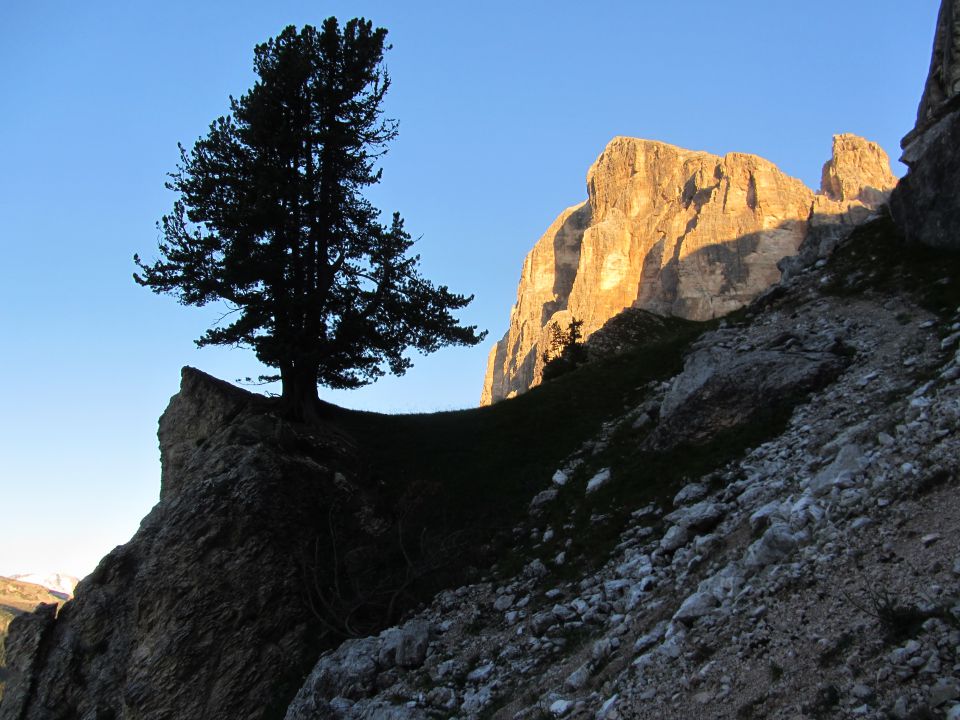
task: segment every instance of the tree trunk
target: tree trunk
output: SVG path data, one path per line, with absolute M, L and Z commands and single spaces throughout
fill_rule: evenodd
M 309 363 L 286 363 L 281 366 L 281 414 L 288 419 L 300 422 L 310 423 L 320 420 L 320 406 L 317 388 L 317 379 L 318 365 Z

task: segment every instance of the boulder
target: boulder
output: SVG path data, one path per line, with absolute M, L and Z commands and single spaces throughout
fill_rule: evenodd
M 812 495 L 819 496 L 827 494 L 835 487 L 840 487 L 849 484 L 853 476 L 860 471 L 863 460 L 862 450 L 855 444 L 849 444 L 842 447 L 834 460 L 811 480 L 809 488 Z
M 692 483 L 685 486 L 677 493 L 673 499 L 673 503 L 674 507 L 679 507 L 688 503 L 698 501 L 705 497 L 708 491 L 707 486 L 701 483 Z
M 425 659 L 430 638 L 431 628 L 429 622 L 421 619 L 413 619 L 400 628 L 391 628 L 385 631 L 381 635 L 383 643 L 378 655 L 379 664 L 384 667 L 395 665 L 405 668 L 412 668 L 419 667 Z
M 702 501 L 688 507 L 683 507 L 665 516 L 665 520 L 686 529 L 698 532 L 712 529 L 724 515 L 724 507 L 719 503 L 708 501 Z
M 371 695 L 375 688 L 375 680 L 378 669 L 377 659 L 382 647 L 381 638 L 367 637 L 368 638 L 346 640 L 336 651 L 323 655 L 304 682 L 288 710 L 285 720 L 298 720 L 312 717 L 308 711 L 334 698 L 360 699 Z
M 798 538 L 791 530 L 789 526 L 783 523 L 773 523 L 760 538 L 748 547 L 743 559 L 743 566 L 749 570 L 758 571 L 769 565 L 779 562 L 789 556 L 798 547 Z
M 702 592 L 698 591 L 686 598 L 679 608 L 673 616 L 673 620 L 689 623 L 701 617 L 711 613 L 717 607 L 719 603 L 716 597 L 711 592 Z
M 715 334 L 704 339 L 697 350 L 686 357 L 682 373 L 675 377 L 661 404 L 659 425 L 644 442 L 650 449 L 667 450 L 685 444 L 705 444 L 723 433 L 744 425 L 759 417 L 772 414 L 779 406 L 792 402 L 799 396 L 819 388 L 837 376 L 849 361 L 843 355 L 813 346 L 806 348 L 801 341 L 783 343 L 778 337 L 767 342 L 767 346 L 743 350 L 730 347 Z
M 686 528 L 678 525 L 675 525 L 670 527 L 661 539 L 659 544 L 661 549 L 667 552 L 673 552 L 687 543 L 689 539 L 689 534 Z

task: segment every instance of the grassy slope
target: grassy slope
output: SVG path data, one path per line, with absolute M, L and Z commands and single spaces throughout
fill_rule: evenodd
M 641 402 L 647 381 L 671 376 L 682 367 L 682 352 L 704 326 L 680 321 L 670 339 L 580 369 L 508 401 L 477 409 L 422 415 L 385 415 L 344 412 L 339 422 L 360 441 L 369 455 L 371 472 L 386 484 L 387 491 L 397 496 L 413 482 L 441 489 L 442 510 L 454 528 L 467 516 L 503 526 L 509 525 L 511 518 L 524 513 L 530 496 L 549 484 L 550 477 L 564 459 L 597 431 L 603 421 Z
M 903 293 L 911 295 L 923 307 L 942 316 L 950 315 L 960 304 L 960 254 L 918 245 L 907 245 L 888 214 L 884 213 L 879 219 L 858 228 L 847 242 L 836 251 L 830 262 L 831 278 L 824 289 L 833 295 L 846 296 L 870 291 L 888 294 Z
M 467 567 L 484 568 L 524 550 L 512 546 L 512 528 L 526 518 L 531 497 L 549 485 L 551 476 L 561 463 L 599 431 L 603 422 L 637 406 L 643 400 L 649 381 L 669 378 L 681 369 L 683 355 L 691 341 L 710 325 L 673 319 L 668 331 L 657 333 L 653 341 L 623 354 L 593 362 L 515 398 L 489 407 L 424 415 L 384 415 L 336 410 L 336 423 L 354 437 L 362 449 L 370 480 L 380 484 L 385 503 L 405 517 L 406 535 L 421 538 L 420 548 L 442 546 L 453 548 L 453 562 L 432 573 L 432 581 L 421 585 L 421 599 L 442 587 L 473 577 Z

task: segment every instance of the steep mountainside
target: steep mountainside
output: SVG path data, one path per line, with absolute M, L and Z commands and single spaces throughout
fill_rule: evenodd
M 130 542 L 103 558 L 96 571 L 79 583 L 75 598 L 55 616 L 49 609 L 15 620 L 10 632 L 10 679 L 0 713 L 2 720 L 65 718 L 281 718 L 320 652 L 351 637 L 383 629 L 437 591 L 478 577 L 511 542 L 510 530 L 546 479 L 539 474 L 581 445 L 634 388 L 677 371 L 680 350 L 692 337 L 690 328 L 678 328 L 644 351 L 612 359 L 608 375 L 557 385 L 561 392 L 531 393 L 517 402 L 489 409 L 425 416 L 386 416 L 328 408 L 329 421 L 319 428 L 290 424 L 273 415 L 274 403 L 186 367 L 180 389 L 161 419 L 159 433 L 163 468 L 161 498 Z
M 319 429 L 288 425 L 272 416 L 269 403 L 190 369 L 161 422 L 164 495 L 131 543 L 107 556 L 55 618 L 50 608 L 17 618 L 10 632 L 10 676 L 0 718 L 259 718 L 320 719 L 540 718 L 942 717 L 960 698 L 960 565 L 958 459 L 960 455 L 960 257 L 906 246 L 885 217 L 858 229 L 821 267 L 804 269 L 725 321 L 665 330 L 655 346 L 636 345 L 629 316 L 596 335 L 616 351 L 505 404 L 436 416 L 391 417 L 330 410 L 330 424 Z
M 627 720 L 637 718 L 864 718 L 901 720 L 960 716 L 960 409 L 960 259 L 917 249 L 908 253 L 886 217 L 861 228 L 823 267 L 802 272 L 694 342 L 680 371 L 669 382 L 654 382 L 551 473 L 551 483 L 529 503 L 527 518 L 514 527 L 514 550 L 481 581 L 442 593 L 425 609 L 379 635 L 355 639 L 322 656 L 287 713 L 288 720 L 387 718 L 406 720 L 452 718 Z M 590 364 L 563 379 L 604 371 Z M 549 391 L 552 381 L 529 394 Z
M 960 53 L 942 51 L 956 39 L 954 1 L 944 0 L 935 60 L 917 129 L 907 138 L 910 172 L 886 207 L 862 224 L 820 225 L 808 216 L 805 239 L 778 282 L 726 317 L 696 323 L 629 308 L 590 337 L 589 362 L 508 402 L 465 412 L 389 417 L 328 407 L 322 424 L 292 424 L 275 415 L 276 404 L 188 368 L 158 428 L 163 469 L 161 498 L 130 543 L 108 554 L 60 610 L 49 604 L 13 619 L 7 639 L 6 695 L 0 702 L 0 720 L 546 720 L 866 718 L 870 720 L 957 720 L 960 715 L 960 259 L 960 213 L 937 213 L 935 222 L 914 225 L 960 177 L 951 79 L 960 75 Z M 583 227 L 576 263 L 564 261 L 571 298 L 590 244 L 613 226 L 630 226 L 629 198 L 598 182 L 594 193 L 611 212 L 598 222 L 592 205 L 570 211 L 553 231 L 563 258 Z M 714 215 L 698 215 L 721 194 L 748 196 L 763 161 L 749 159 L 743 187 L 732 179 L 732 160 L 716 188 L 706 172 L 692 187 L 689 235 Z M 812 206 L 875 199 L 836 157 Z M 756 184 L 757 209 L 775 207 L 762 189 L 782 181 L 772 172 Z M 611 157 L 657 152 L 625 140 Z M 709 169 L 718 162 L 690 153 L 683 162 Z
M 662 315 L 701 320 L 719 317 L 743 306 L 780 278 L 779 261 L 795 254 L 808 235 L 810 247 L 835 241 L 834 228 L 858 222 L 882 203 L 895 183 L 886 154 L 875 144 L 851 135 L 835 136 L 832 159 L 824 165 L 822 193 L 816 194 L 762 158 L 734 152 L 722 157 L 686 150 L 662 143 L 619 136 L 610 143 L 590 169 L 587 177 L 588 201 L 563 212 L 540 239 L 526 259 L 508 331 L 490 352 L 481 401 L 482 406 L 516 394 L 541 382 L 546 327 L 555 321 L 565 327 L 573 317 L 582 320 L 585 338 L 626 307 L 637 307 Z

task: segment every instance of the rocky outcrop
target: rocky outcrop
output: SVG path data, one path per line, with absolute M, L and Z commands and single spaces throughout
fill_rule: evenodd
M 879 145 L 852 134 L 840 134 L 833 137 L 832 157 L 823 167 L 820 193 L 833 201 L 859 202 L 870 208 L 876 208 L 888 199 L 890 191 L 897 183 L 897 179 L 891 171 L 888 156 Z
M 910 168 L 891 200 L 891 210 L 906 239 L 936 248 L 960 250 L 960 159 L 955 150 L 960 140 L 960 5 L 952 0 L 944 0 L 940 10 L 930 71 L 918 112 L 917 126 L 902 140 L 903 153 L 901 160 Z
M 957 98 L 960 94 L 960 4 L 955 0 L 942 0 L 936 23 L 930 67 L 918 109 L 916 127 L 904 138 L 903 147 L 908 146 L 947 113 L 956 108 Z
M 662 315 L 702 321 L 738 310 L 781 277 L 778 261 L 793 255 L 816 229 L 815 255 L 834 245 L 838 229 L 848 228 L 878 206 L 895 183 L 886 155 L 876 144 L 848 134 L 835 137 L 833 158 L 824 168 L 824 192 L 818 195 L 765 160 L 752 155 L 731 153 L 723 157 L 683 149 L 663 143 L 624 137 L 615 138 L 592 166 L 587 177 L 588 201 L 563 212 L 537 243 L 525 261 L 508 331 L 490 352 L 481 403 L 488 404 L 523 391 L 540 382 L 547 328 L 554 321 L 565 327 L 573 317 L 583 321 L 582 333 L 587 338 L 623 309 L 634 306 Z M 821 250 L 821 239 L 831 237 Z
M 186 367 L 181 387 L 160 423 L 161 452 L 164 462 L 162 497 L 130 542 L 113 550 L 77 588 L 75 599 L 63 606 L 55 620 L 48 610 L 14 620 L 7 645 L 11 652 L 10 675 L 0 713 L 2 720 L 49 720 L 53 718 L 279 718 L 324 644 L 332 642 L 319 612 L 311 608 L 311 588 L 324 583 L 333 507 L 353 545 L 361 545 L 374 514 L 354 474 L 355 458 L 341 436 L 328 430 L 291 425 L 268 412 L 264 400 Z
M 680 446 L 701 444 L 751 421 L 759 414 L 772 415 L 778 403 L 788 404 L 795 398 L 823 386 L 836 377 L 847 363 L 847 348 L 835 338 L 816 334 L 789 332 L 765 338 L 761 344 L 739 338 L 736 331 L 719 331 L 698 344 L 685 360 L 684 370 L 673 381 L 659 409 L 659 423 L 646 444 L 653 449 L 664 450 Z
M 47 621 L 42 618 L 52 618 L 58 606 L 70 597 L 75 581 L 59 576 L 55 578 L 42 578 L 48 580 L 65 580 L 63 590 L 69 589 L 70 593 L 51 590 L 46 586 L 16 578 L 33 576 L 18 576 L 14 578 L 0 577 L 0 701 L 3 697 L 7 675 L 12 672 L 20 672 L 20 669 L 8 669 L 6 665 L 6 651 L 5 642 L 10 624 L 19 616 L 31 613 L 43 604 L 46 608 L 39 616 L 41 625 Z M 26 634 L 33 639 L 23 638 L 18 645 L 11 649 L 12 656 L 19 656 L 24 648 L 34 648 L 39 632 L 30 631 Z M 17 701 L 9 699 L 10 704 Z
M 960 160 L 953 151 L 960 142 L 960 109 L 946 115 L 919 136 L 906 148 L 902 160 L 910 169 L 891 199 L 891 210 L 906 239 L 935 248 L 960 250 Z

